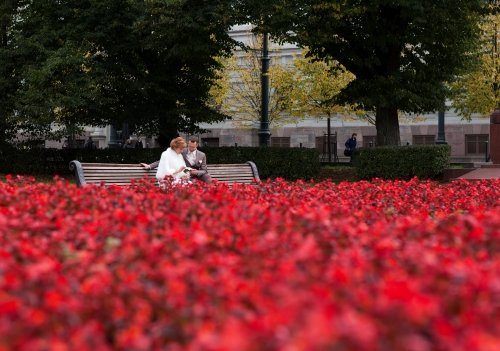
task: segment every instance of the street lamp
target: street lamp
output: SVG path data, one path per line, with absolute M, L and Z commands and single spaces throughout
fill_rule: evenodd
M 436 144 L 447 144 L 445 137 L 445 124 L 444 120 L 445 116 L 444 107 L 441 112 L 440 110 L 438 113 L 438 132 L 437 137 Z
M 269 146 L 270 142 L 269 117 L 269 65 L 270 59 L 268 49 L 268 32 L 263 33 L 262 61 L 261 81 L 261 117 L 260 128 L 258 132 L 259 140 L 259 146 Z

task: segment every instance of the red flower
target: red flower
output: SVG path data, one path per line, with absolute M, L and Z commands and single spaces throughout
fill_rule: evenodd
M 158 189 L 154 182 L 140 181 L 129 187 L 88 186 L 82 189 L 58 180 L 51 184 L 36 183 L 33 179 L 10 177 L 0 185 L 0 349 L 123 350 L 312 350 L 335 349 L 360 350 L 495 350 L 499 347 L 500 283 L 500 180 L 443 184 L 426 181 L 381 181 L 351 183 L 264 181 L 259 187 L 218 183 Z

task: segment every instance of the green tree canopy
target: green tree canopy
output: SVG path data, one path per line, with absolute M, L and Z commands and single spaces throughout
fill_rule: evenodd
M 481 35 L 480 62 L 475 69 L 470 72 L 459 77 L 459 79 L 451 84 L 453 107 L 457 109 L 464 118 L 469 119 L 473 113 L 479 113 L 487 117 L 496 107 L 500 107 L 500 55 L 498 46 L 500 41 L 500 1 L 496 0 L 489 0 L 489 13 L 483 19 L 481 23 Z
M 9 136 L 12 132 L 8 129 L 12 126 L 9 120 L 13 110 L 13 103 L 12 94 L 17 90 L 18 79 L 16 79 L 15 64 L 18 60 L 13 49 L 15 45 L 12 35 L 13 15 L 17 6 L 17 1 L 13 0 L 5 0 L 0 3 L 0 150 L 6 147 Z
M 82 0 L 36 1 L 20 0 L 15 13 L 14 37 L 17 42 L 16 52 L 23 58 L 16 62 L 20 87 L 15 97 L 17 122 L 28 130 L 45 131 L 52 122 L 69 127 L 87 125 L 96 126 L 124 121 L 142 128 L 143 132 L 159 134 L 169 139 L 179 131 L 193 131 L 198 123 L 219 120 L 225 117 L 208 107 L 209 90 L 217 75 L 218 62 L 215 57 L 228 55 L 235 44 L 226 33 L 233 23 L 231 0 L 155 0 L 143 1 L 121 0 Z
M 286 40 L 309 48 L 312 55 L 326 61 L 337 61 L 356 77 L 338 96 L 339 103 L 351 103 L 376 113 L 377 145 L 395 145 L 400 143 L 398 111 L 414 113 L 435 111 L 443 107 L 448 91 L 444 83 L 452 81 L 469 69 L 474 61 L 479 41 L 479 25 L 485 2 L 481 0 L 402 0 L 398 1 L 386 0 L 292 0 L 288 1 L 266 1 L 274 12 L 271 17 L 266 10 L 266 21 L 262 23 L 261 30 L 270 32 Z M 258 10 L 264 1 L 250 0 Z M 258 16 L 263 13 L 254 15 L 256 24 Z

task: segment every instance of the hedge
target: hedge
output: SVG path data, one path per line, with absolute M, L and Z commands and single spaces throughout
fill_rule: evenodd
M 151 162 L 158 160 L 163 150 L 157 149 L 98 149 L 94 150 L 84 149 L 42 149 L 20 150 L 16 149 L 0 150 L 0 173 L 9 174 L 54 175 L 71 175 L 68 166 L 70 161 L 75 159 L 84 162 L 121 163 L 128 163 Z M 310 179 L 316 177 L 320 170 L 319 155 L 316 149 L 295 148 L 255 147 L 207 147 L 199 150 L 206 152 L 209 163 L 242 163 L 248 161 L 256 162 L 261 179 L 281 177 L 288 180 L 303 179 Z
M 409 179 L 416 177 L 423 179 L 436 179 L 440 177 L 444 171 L 449 165 L 449 159 L 451 148 L 449 145 L 414 145 L 410 146 L 390 146 L 370 148 L 361 148 L 355 152 L 354 161 L 358 178 L 363 179 L 381 178 L 386 179 Z

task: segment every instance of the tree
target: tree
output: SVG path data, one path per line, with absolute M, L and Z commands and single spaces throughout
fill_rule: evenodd
M 485 17 L 481 25 L 481 51 L 480 61 L 476 68 L 471 72 L 462 76 L 455 82 L 451 83 L 453 107 L 466 119 L 470 119 L 472 113 L 478 113 L 488 116 L 495 108 L 500 106 L 500 56 L 498 48 L 500 33 L 499 22 L 500 24 L 500 3 L 496 0 L 489 1 L 490 11 Z
M 279 81 L 285 86 L 282 90 L 288 92 L 288 97 L 289 114 L 299 117 L 322 117 L 326 115 L 329 118 L 336 114 L 360 114 L 364 112 L 351 105 L 340 105 L 335 103 L 337 96 L 355 77 L 343 67 L 336 62 L 327 62 L 315 60 L 307 55 L 307 50 L 304 50 L 299 57 L 295 58 L 290 67 L 285 67 L 281 69 L 279 73 L 282 77 Z
M 223 119 L 224 115 L 209 107 L 209 90 L 216 80 L 220 63 L 216 57 L 229 56 L 236 43 L 228 36 L 228 31 L 233 22 L 232 14 L 234 9 L 230 0 L 211 1 L 207 0 L 195 0 L 173 1 L 156 0 L 145 3 L 144 17 L 137 24 L 136 32 L 140 38 L 139 54 L 146 69 L 138 81 L 146 93 L 147 99 L 140 98 L 137 105 L 140 110 L 135 112 L 155 117 L 153 122 L 158 124 L 159 131 L 169 139 L 178 131 L 195 132 L 198 122 L 211 122 Z
M 70 2 L 35 2 L 19 0 L 12 17 L 16 18 L 11 31 L 13 40 L 17 44 L 11 47 L 11 51 L 16 58 L 12 63 L 17 76 L 13 77 L 17 88 L 12 100 L 15 104 L 11 112 L 16 128 L 26 133 L 57 138 L 52 132 L 52 126 L 62 126 L 65 135 L 67 131 L 78 132 L 80 126 L 84 124 L 93 125 L 100 124 L 96 101 L 103 102 L 104 97 L 95 94 L 89 68 L 88 47 L 75 35 L 74 28 L 75 9 Z
M 220 109 L 225 115 L 230 115 L 234 124 L 240 127 L 251 128 L 261 119 L 261 56 L 262 40 L 261 36 L 251 36 L 250 43 L 232 57 L 223 60 L 224 69 L 220 79 L 212 91 L 212 100 L 217 101 Z M 271 54 L 271 59 L 269 73 L 270 78 L 269 119 L 270 125 L 275 126 L 295 120 L 295 116 L 284 112 L 290 111 L 289 98 L 292 87 L 288 82 L 286 74 L 287 68 L 281 66 L 275 61 L 275 57 L 272 53 L 280 50 L 271 44 L 270 50 Z
M 23 57 L 16 69 L 21 73 L 18 79 L 22 86 L 16 97 L 18 121 L 34 130 L 45 131 L 53 122 L 70 127 L 125 122 L 135 125 L 151 133 L 160 134 L 167 141 L 181 131 L 196 130 L 198 122 L 219 120 L 225 117 L 208 107 L 209 88 L 217 77 L 218 63 L 214 57 L 228 55 L 235 44 L 226 32 L 233 23 L 231 2 L 227 0 L 214 1 L 202 0 L 162 0 L 140 1 L 118 0 L 63 0 L 55 2 L 20 0 L 16 15 L 15 35 L 18 44 L 17 50 Z
M 338 102 L 356 104 L 366 110 L 375 112 L 378 145 L 396 145 L 400 144 L 398 112 L 419 113 L 434 111 L 442 108 L 448 91 L 444 82 L 450 82 L 470 69 L 478 43 L 480 18 L 484 5 L 484 0 L 402 0 L 398 1 L 376 0 L 361 2 L 357 0 L 291 0 L 287 1 L 267 1 L 274 14 L 267 17 L 260 30 L 277 34 L 283 39 L 308 48 L 314 56 L 327 61 L 336 60 L 356 76 L 338 96 Z M 256 8 L 262 8 L 264 1 L 250 0 L 262 4 Z
M 17 6 L 17 1 L 13 0 L 4 0 L 0 2 L 0 150 L 6 147 L 7 141 L 10 137 L 10 118 L 13 107 L 12 93 L 17 89 L 17 81 L 15 77 L 14 63 L 16 58 L 12 49 L 15 44 L 12 37 L 12 29 L 13 15 Z

